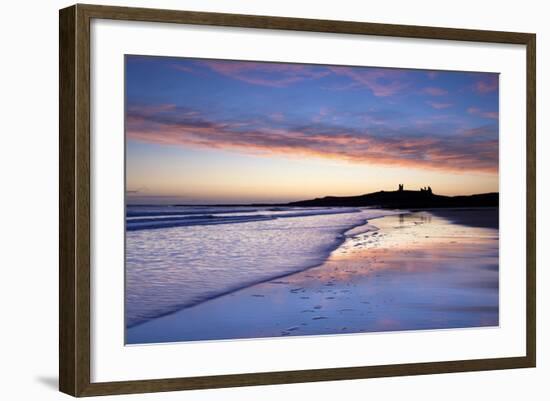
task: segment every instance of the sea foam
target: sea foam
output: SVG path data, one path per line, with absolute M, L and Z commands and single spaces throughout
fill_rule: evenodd
M 126 258 L 126 298 L 125 303 L 126 325 L 130 327 L 146 321 L 248 286 L 303 270 L 320 264 L 343 242 L 346 236 L 371 229 L 366 221 L 396 212 L 378 209 L 338 208 L 309 209 L 295 208 L 260 209 L 240 208 L 235 209 L 185 207 L 169 210 L 161 207 L 156 210 L 144 208 L 129 208 L 127 215 Z

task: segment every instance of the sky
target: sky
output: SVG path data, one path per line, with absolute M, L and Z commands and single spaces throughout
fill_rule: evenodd
M 126 56 L 126 188 L 129 201 L 165 200 L 193 204 L 284 202 L 331 195 L 336 196 L 357 195 L 383 190 L 394 190 L 402 183 L 407 190 L 430 186 L 434 193 L 448 195 L 498 192 L 498 108 L 499 96 L 498 73 L 438 71 L 367 67 L 139 56 Z

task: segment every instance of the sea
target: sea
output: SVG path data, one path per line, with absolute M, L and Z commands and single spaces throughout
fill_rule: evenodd
M 126 216 L 125 282 L 126 286 L 125 305 L 125 320 L 128 328 L 258 283 L 289 275 L 322 264 L 348 237 L 378 229 L 369 221 L 385 216 L 404 212 L 371 208 L 315 208 L 281 207 L 213 206 L 142 205 L 127 205 Z

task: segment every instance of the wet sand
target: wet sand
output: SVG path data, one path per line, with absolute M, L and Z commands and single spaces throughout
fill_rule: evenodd
M 130 344 L 204 340 L 333 334 L 368 332 L 498 326 L 498 209 L 493 209 L 449 210 L 420 211 L 370 220 L 369 224 L 379 229 L 348 238 L 322 265 L 288 276 L 249 287 L 144 323 L 127 330 L 126 342 Z

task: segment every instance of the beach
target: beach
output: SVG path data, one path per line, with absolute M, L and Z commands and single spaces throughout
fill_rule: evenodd
M 133 344 L 311 335 L 328 335 L 352 333 L 499 326 L 498 208 L 476 209 L 445 209 L 414 211 L 394 211 L 380 217 L 373 215 L 361 224 L 351 221 L 352 228 L 335 237 L 339 240 L 331 245 L 330 251 L 316 262 L 311 258 L 304 261 L 312 266 L 255 283 L 246 284 L 212 296 L 199 298 L 191 304 L 173 308 L 155 317 L 148 316 L 127 327 L 126 344 Z M 341 216 L 301 216 L 285 220 L 300 221 L 301 226 L 314 219 L 336 219 L 343 220 Z M 225 225 L 240 226 L 242 231 L 252 224 L 274 224 L 284 219 Z M 307 235 L 302 232 L 296 239 L 305 237 L 304 248 L 308 246 Z M 357 219 L 359 215 L 350 213 L 351 218 Z M 237 262 L 231 269 L 239 269 Z M 259 264 L 263 255 L 258 253 Z

